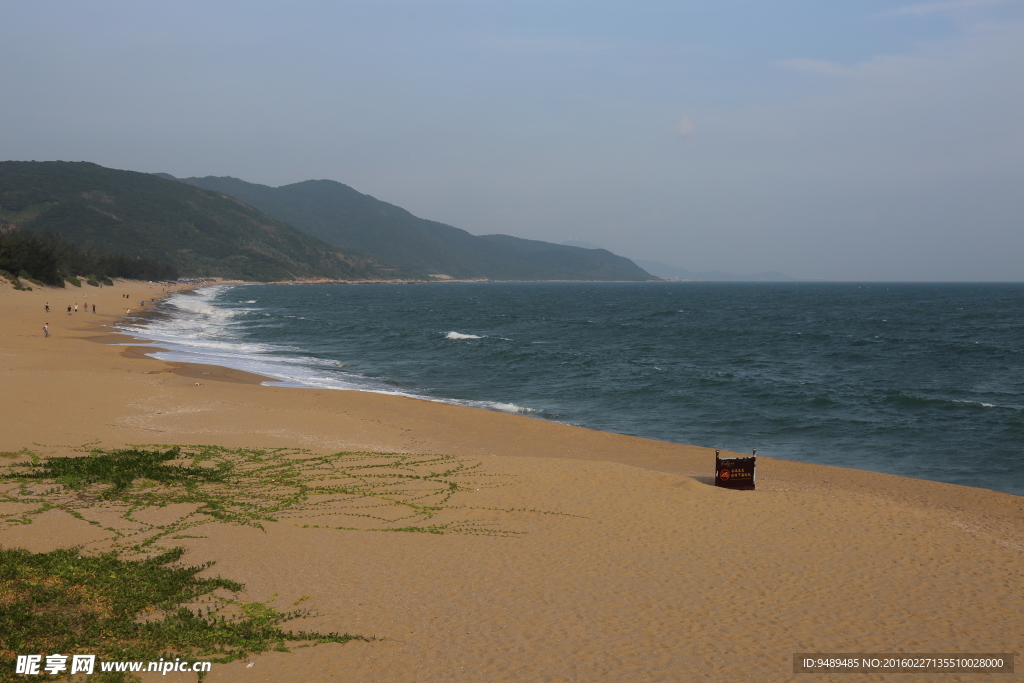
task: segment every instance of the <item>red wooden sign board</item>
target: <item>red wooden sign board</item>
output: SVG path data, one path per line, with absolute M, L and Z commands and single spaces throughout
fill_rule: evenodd
M 755 490 L 755 465 L 756 459 L 755 455 L 730 458 L 720 458 L 720 451 L 716 450 L 715 486 L 719 487 L 742 490 Z

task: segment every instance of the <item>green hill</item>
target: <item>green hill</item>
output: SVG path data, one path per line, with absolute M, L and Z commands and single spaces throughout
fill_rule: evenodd
M 418 217 L 401 208 L 361 193 L 343 184 L 328 180 L 311 180 L 275 188 L 227 177 L 182 178 L 183 183 L 229 195 L 330 244 L 375 256 L 387 262 L 426 274 L 441 274 L 460 279 L 483 278 L 498 280 L 642 280 L 657 279 L 629 260 L 602 249 L 588 249 L 502 235 L 475 236 L 464 230 Z
M 111 169 L 86 162 L 36 162 L 0 161 L 0 229 L 14 228 L 42 233 L 52 232 L 77 245 L 92 247 L 113 254 L 156 259 L 175 267 L 183 277 L 219 277 L 263 281 L 318 277 L 342 279 L 378 279 L 404 275 L 405 271 L 384 265 L 376 258 L 346 252 L 225 195 L 149 174 Z

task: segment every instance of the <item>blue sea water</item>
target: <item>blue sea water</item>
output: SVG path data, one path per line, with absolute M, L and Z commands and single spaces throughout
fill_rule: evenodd
M 857 468 L 1024 494 L 1024 284 L 598 283 L 448 283 L 409 285 L 258 285 L 218 286 L 171 297 L 148 323 L 128 321 L 129 330 L 170 350 L 161 358 L 226 365 L 281 379 L 288 385 L 388 392 L 527 414 L 535 417 L 672 442 L 689 443 L 787 459 Z

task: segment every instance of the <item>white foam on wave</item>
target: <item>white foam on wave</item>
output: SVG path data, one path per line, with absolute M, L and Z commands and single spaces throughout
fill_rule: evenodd
M 384 381 L 340 370 L 346 364 L 337 360 L 302 355 L 300 349 L 289 346 L 243 341 L 236 337 L 233 328 L 243 318 L 254 314 L 253 310 L 220 308 L 214 302 L 216 297 L 232 285 L 219 285 L 174 295 L 161 303 L 160 310 L 169 315 L 144 321 L 130 320 L 120 323 L 119 329 L 137 338 L 154 341 L 167 351 L 150 352 L 151 357 L 166 361 L 216 365 L 241 370 L 277 380 L 263 384 L 284 387 L 363 391 L 519 414 L 532 414 L 537 410 L 511 403 L 440 398 L 398 389 Z M 452 331 L 445 336 L 450 339 L 481 339 L 479 335 L 467 335 Z M 237 303 L 251 304 L 254 300 Z
M 469 401 L 460 403 L 464 405 L 473 405 L 477 407 L 482 407 L 503 412 L 523 414 L 537 413 L 536 410 L 511 403 L 493 402 L 480 401 L 476 402 Z
M 968 400 L 958 399 L 953 399 L 953 402 L 957 403 L 961 403 L 977 405 L 988 408 L 996 408 L 1001 406 L 994 404 L 982 402 Z
M 173 295 L 159 305 L 157 310 L 168 315 L 144 320 L 125 321 L 119 325 L 122 330 L 137 336 L 167 344 L 176 344 L 207 352 L 232 351 L 248 354 L 262 352 L 266 345 L 258 344 L 240 344 L 234 341 L 233 326 L 251 312 L 247 310 L 234 310 L 218 307 L 212 301 L 226 286 L 216 286 L 198 290 L 193 293 L 181 293 Z

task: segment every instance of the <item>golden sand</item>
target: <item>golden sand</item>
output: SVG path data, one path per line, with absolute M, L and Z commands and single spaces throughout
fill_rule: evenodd
M 196 538 L 181 539 L 189 565 L 214 560 L 213 572 L 246 583 L 245 599 L 288 607 L 301 598 L 315 614 L 286 627 L 357 633 L 379 640 L 321 645 L 214 667 L 208 681 L 510 682 L 571 681 L 935 681 L 1024 680 L 1024 662 L 1014 674 L 792 674 L 794 652 L 1014 652 L 1019 658 L 1024 642 L 1024 498 L 997 492 L 866 472 L 759 458 L 757 491 L 728 491 L 712 487 L 714 450 L 627 437 L 496 412 L 369 393 L 260 386 L 261 378 L 239 371 L 153 360 L 110 328 L 128 304 L 157 297 L 160 288 L 120 282 L 113 287 L 20 292 L 0 283 L 0 452 L 28 448 L 42 456 L 67 454 L 84 445 L 175 444 L 304 448 L 315 454 L 360 451 L 446 454 L 472 466 L 483 485 L 465 487 L 450 499 L 438 521 L 492 533 L 397 533 L 324 527 L 356 526 L 344 504 L 301 512 L 259 528 L 206 524 Z M 61 511 L 49 511 L 30 524 L 0 530 L 0 544 L 39 551 L 79 544 L 101 550 L 112 534 Z M 74 300 L 97 304 L 97 313 L 66 314 Z M 155 525 L 185 513 L 174 509 L 149 513 Z M 194 680 L 181 672 L 146 680 Z M 50 322 L 51 338 L 43 339 L 42 323 Z

